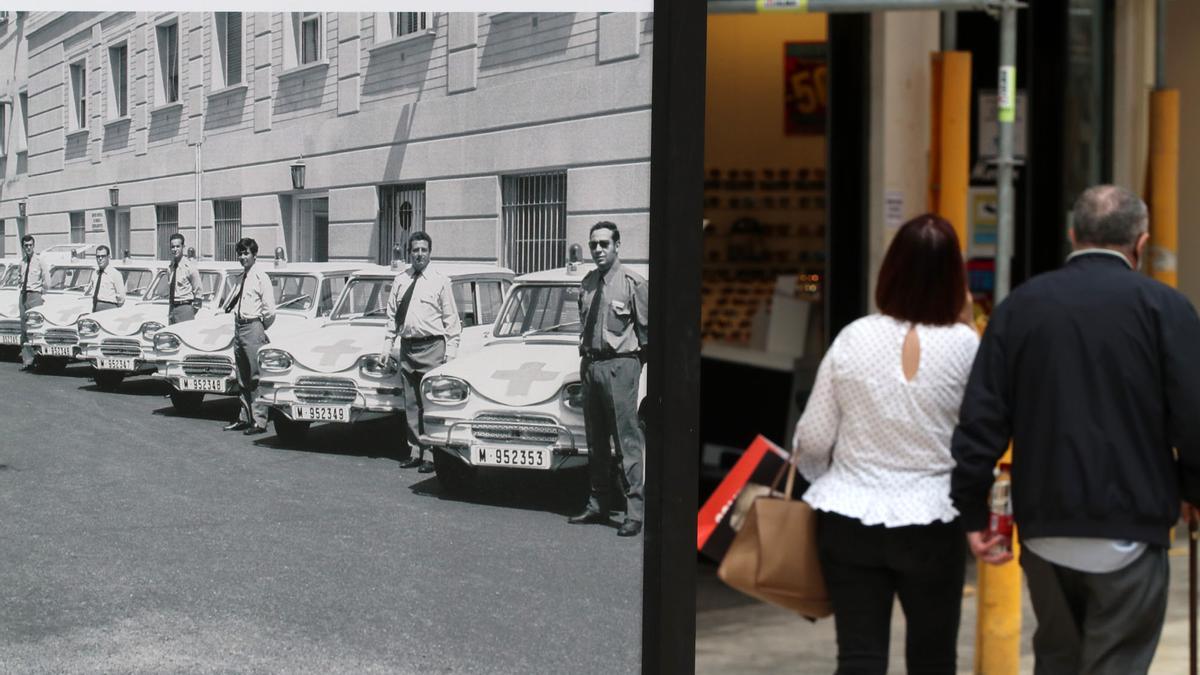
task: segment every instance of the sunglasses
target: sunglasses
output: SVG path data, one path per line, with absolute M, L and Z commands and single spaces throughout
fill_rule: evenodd
M 602 248 L 606 249 L 610 247 L 611 242 L 606 240 L 598 240 L 596 241 L 589 241 L 588 244 L 589 248 L 594 250 L 598 248 Z

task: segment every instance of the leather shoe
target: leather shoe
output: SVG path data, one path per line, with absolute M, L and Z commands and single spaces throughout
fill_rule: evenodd
M 243 435 L 249 436 L 263 434 L 268 431 L 266 427 L 250 426 L 243 431 Z
M 404 469 L 417 467 L 422 465 L 422 460 L 416 456 L 412 456 L 407 459 L 399 463 L 398 467 Z
M 226 425 L 221 428 L 226 431 L 241 431 L 249 428 L 251 425 L 250 423 L 239 420 Z
M 610 521 L 606 515 L 594 510 L 589 509 L 568 518 L 568 524 L 604 524 Z
M 426 460 L 421 462 L 417 472 L 423 474 L 431 473 L 435 471 L 435 467 L 432 461 Z
M 638 521 L 626 519 L 619 528 L 617 534 L 622 537 L 629 537 L 638 535 L 642 528 L 642 523 Z

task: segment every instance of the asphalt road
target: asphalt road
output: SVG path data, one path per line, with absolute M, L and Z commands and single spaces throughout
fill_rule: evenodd
M 581 508 L 586 495 L 583 475 L 497 475 L 488 491 L 467 501 L 442 495 L 435 477 L 398 469 L 392 454 L 398 427 L 390 422 L 314 429 L 302 447 L 284 447 L 271 433 L 253 440 L 219 427 L 237 412 L 233 399 L 209 400 L 198 418 L 174 415 L 163 385 L 144 377 L 129 380 L 114 394 L 95 391 L 86 365 L 73 365 L 60 375 L 24 374 L 12 360 L 0 363 L 0 655 L 4 672 L 177 672 L 624 673 L 640 669 L 642 538 L 619 539 L 612 527 L 567 525 L 564 516 Z

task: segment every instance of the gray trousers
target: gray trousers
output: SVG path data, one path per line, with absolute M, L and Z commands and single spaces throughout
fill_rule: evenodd
M 238 419 L 244 422 L 250 422 L 259 427 L 266 427 L 268 416 L 268 409 L 265 404 L 255 402 L 256 393 L 259 377 L 257 355 L 260 349 L 269 342 L 262 321 L 255 320 L 249 323 L 237 324 L 234 339 L 236 368 L 242 406 Z
M 107 301 L 97 300 L 94 304 L 92 312 L 96 312 L 119 307 L 121 305 Z
M 1147 672 L 1155 652 L 1165 619 L 1169 566 L 1166 548 L 1150 545 L 1137 560 L 1122 569 L 1106 573 L 1085 573 L 1054 564 L 1038 556 L 1027 548 L 1021 550 L 1020 563 L 1025 573 L 1037 622 L 1033 643 L 1035 658 L 1035 675 L 1052 675 L 1082 673 L 1090 675 L 1130 675 Z
M 20 355 L 23 366 L 28 367 L 33 364 L 35 355 L 33 348 L 29 343 L 25 318 L 28 311 L 44 304 L 42 293 L 31 291 L 19 295 L 19 313 L 21 321 L 20 348 Z
M 420 390 L 420 382 L 425 374 L 445 362 L 446 340 L 442 338 L 414 342 L 401 337 L 400 368 L 403 377 L 404 399 L 407 434 L 407 442 L 410 454 L 415 448 L 419 457 L 423 457 L 424 451 L 419 439 L 423 427 L 421 417 L 423 410 L 423 401 Z
M 621 357 L 593 361 L 583 358 L 580 368 L 583 391 L 585 427 L 588 446 L 588 462 L 590 482 L 589 510 L 607 515 L 610 508 L 613 474 L 612 462 L 614 453 L 619 456 L 622 470 L 621 477 L 627 504 L 626 519 L 641 522 L 644 516 L 644 438 L 637 414 L 638 392 L 641 364 L 637 358 Z
M 169 325 L 191 320 L 195 318 L 196 312 L 194 305 L 190 304 L 175 305 L 170 307 L 169 312 Z

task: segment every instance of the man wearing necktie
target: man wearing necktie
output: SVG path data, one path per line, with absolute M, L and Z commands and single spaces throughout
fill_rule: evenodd
M 169 238 L 170 250 L 172 259 L 169 271 L 169 305 L 168 324 L 174 324 L 193 319 L 202 302 L 201 297 L 203 290 L 200 273 L 194 262 L 183 255 L 185 238 L 182 234 L 174 233 Z
M 407 436 L 408 458 L 400 464 L 401 468 L 419 467 L 419 473 L 431 473 L 434 469 L 432 462 L 424 459 L 424 448 L 420 444 L 423 405 L 420 386 L 421 378 L 429 371 L 454 358 L 459 345 L 461 325 L 449 279 L 429 266 L 432 243 L 428 233 L 417 231 L 409 239 L 410 266 L 395 277 L 388 300 L 385 336 L 381 357 L 384 362 L 393 357 L 395 341 L 399 336 L 400 348 L 397 356 L 403 377 Z
M 123 277 L 119 271 L 109 266 L 110 258 L 110 249 L 105 245 L 99 245 L 96 250 L 97 271 L 93 277 L 88 292 L 92 298 L 92 312 L 119 307 L 126 301 L 126 290 Z
M 259 379 L 259 371 L 257 357 L 259 350 L 269 342 L 265 331 L 275 320 L 275 299 L 271 281 L 265 271 L 255 267 L 258 245 L 253 238 L 241 238 L 235 247 L 239 262 L 243 265 L 243 272 L 238 291 L 225 305 L 225 312 L 234 314 L 235 332 L 234 340 L 236 368 L 242 406 L 238 419 L 222 428 L 231 431 L 243 431 L 245 435 L 256 435 L 267 432 L 267 405 L 256 402 L 256 391 Z
M 573 524 L 610 522 L 610 501 L 614 485 L 612 461 L 614 452 L 621 458 L 623 484 L 627 505 L 626 518 L 618 530 L 618 536 L 635 536 L 641 531 L 644 514 L 644 437 L 637 414 L 639 383 L 642 365 L 648 342 L 648 282 L 619 262 L 620 231 L 613 222 L 599 221 L 590 230 L 589 245 L 596 268 L 583 277 L 579 299 L 580 318 L 583 325 L 580 347 L 581 359 L 580 372 L 582 387 L 590 482 L 589 502 L 583 512 L 568 519 Z
M 21 238 L 22 258 L 19 269 L 21 281 L 19 297 L 19 313 L 21 321 L 20 352 L 23 370 L 33 369 L 34 361 L 33 347 L 28 342 L 26 319 L 28 311 L 43 304 L 42 294 L 50 280 L 50 267 L 39 254 L 35 253 L 35 238 L 27 234 Z

